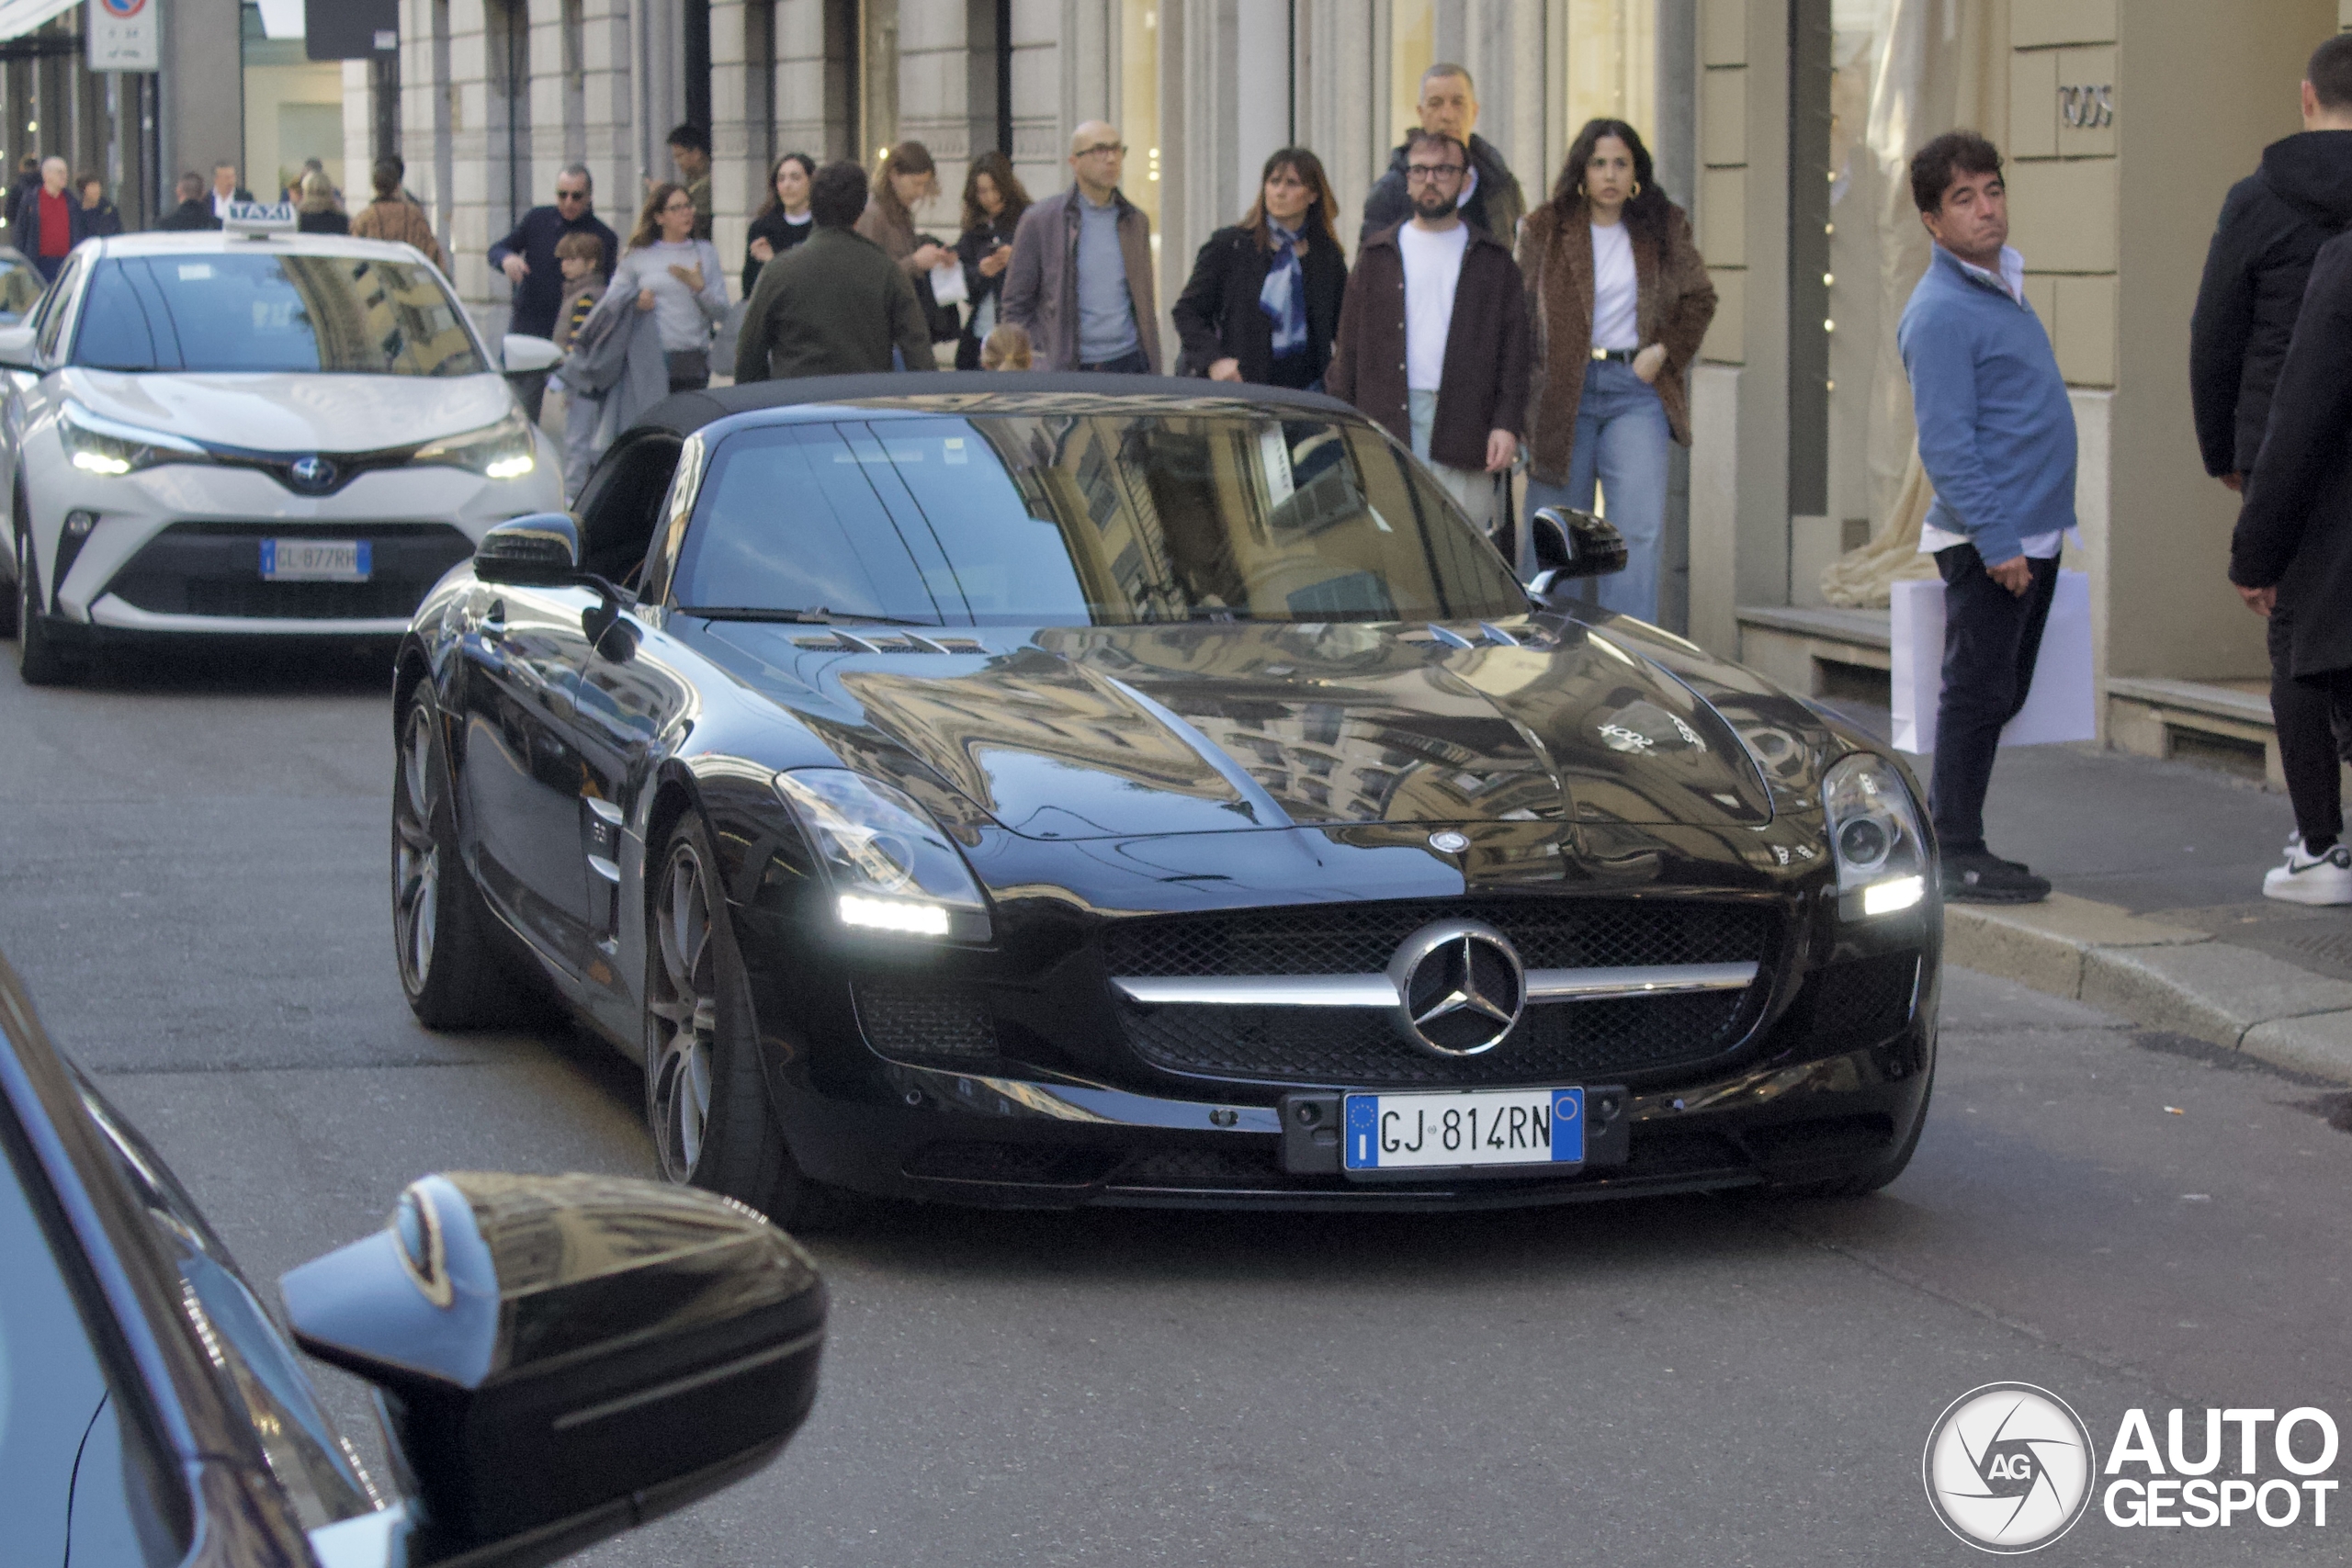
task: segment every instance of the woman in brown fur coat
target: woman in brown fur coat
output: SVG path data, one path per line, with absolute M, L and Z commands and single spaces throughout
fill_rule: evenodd
M 1690 445 L 1686 370 L 1695 357 L 1716 307 L 1716 296 L 1685 215 L 1656 185 L 1649 153 L 1631 125 L 1601 118 L 1587 123 L 1572 146 L 1548 204 L 1527 216 L 1516 256 L 1528 286 L 1538 345 L 1528 441 L 1532 461 L 1526 505 L 1592 510 L 1598 488 L 1609 520 L 1627 539 L 1629 567 L 1597 584 L 1602 607 L 1655 621 L 1670 440 Z

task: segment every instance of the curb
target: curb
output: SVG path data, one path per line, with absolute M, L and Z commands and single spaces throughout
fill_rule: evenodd
M 2101 1008 L 2138 1023 L 2233 1049 L 2279 1066 L 2352 1083 L 2352 983 L 2324 978 L 2270 956 L 2213 939 L 2204 932 L 2137 917 L 2120 908 L 2055 892 L 2042 904 L 2023 906 L 1946 905 L 1943 957 L 1950 963 L 2007 978 L 2037 990 Z

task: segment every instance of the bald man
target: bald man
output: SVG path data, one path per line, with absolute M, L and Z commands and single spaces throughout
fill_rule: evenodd
M 69 168 L 63 158 L 51 155 L 40 166 L 41 184 L 21 197 L 16 215 L 14 243 L 32 261 L 44 280 L 54 281 L 72 249 L 86 236 L 85 212 L 78 198 L 68 192 Z
M 1140 374 L 1164 373 L 1152 280 L 1149 220 L 1118 190 L 1125 150 L 1114 128 L 1099 120 L 1080 125 L 1070 138 L 1071 188 L 1034 203 L 1019 224 L 1001 296 L 1001 321 L 1028 330 L 1042 369 Z

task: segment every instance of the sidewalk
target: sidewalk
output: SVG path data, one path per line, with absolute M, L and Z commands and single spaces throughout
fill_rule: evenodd
M 2263 898 L 2262 874 L 2279 862 L 2293 822 L 2285 795 L 2211 768 L 2059 745 L 2001 751 L 1987 805 L 1987 839 L 1996 854 L 2026 862 L 2054 884 L 2052 898 L 2038 906 L 1950 905 L 1945 911 L 1946 959 L 2129 1017 L 2141 1024 L 2239 1050 L 2280 1066 L 2352 1082 L 2352 908 L 2308 908 Z M 1885 711 L 1839 705 L 1839 710 L 1881 737 L 1891 732 Z

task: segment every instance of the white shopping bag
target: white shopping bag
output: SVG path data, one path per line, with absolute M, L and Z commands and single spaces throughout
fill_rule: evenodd
M 2060 571 L 2026 706 L 2002 731 L 2002 746 L 2076 742 L 2097 739 L 2088 579 L 2085 572 Z M 1944 637 L 1944 585 L 1939 578 L 1897 581 L 1892 586 L 1891 679 L 1894 747 L 1917 754 L 1931 753 L 1935 748 Z
M 952 258 L 929 271 L 934 302 L 943 307 L 967 303 L 968 299 L 965 274 L 960 261 Z

